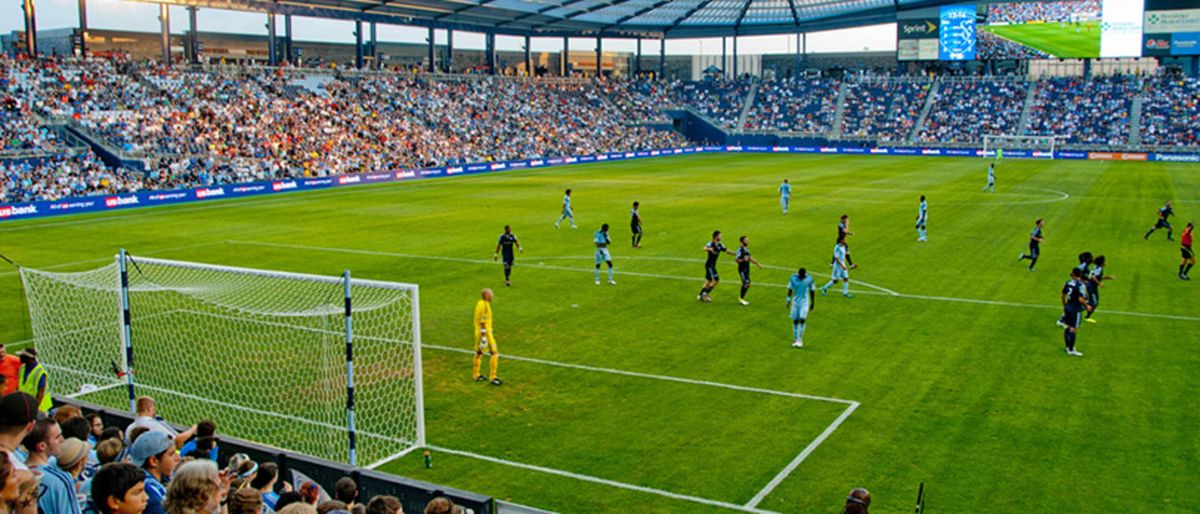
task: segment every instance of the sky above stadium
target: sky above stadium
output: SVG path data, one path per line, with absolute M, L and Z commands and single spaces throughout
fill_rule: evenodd
M 808 34 L 806 51 L 813 53 L 863 51 L 894 51 L 896 47 L 895 24 L 890 24 Z M 158 32 L 158 5 L 124 0 L 88 0 L 88 15 L 90 28 Z M 263 14 L 201 9 L 198 15 L 198 31 L 266 35 L 266 20 Z M 297 17 L 292 20 L 296 39 L 301 40 L 353 43 L 353 22 Z M 37 23 L 40 30 L 78 26 L 77 0 L 36 0 Z M 739 37 L 738 49 L 741 54 L 786 53 L 795 51 L 798 38 L 794 35 Z M 721 38 L 672 40 L 667 43 L 667 54 L 700 54 L 719 55 L 721 51 Z M 425 43 L 427 29 L 379 24 L 377 32 L 381 42 Z M 0 32 L 23 30 L 23 17 L 19 2 L 12 1 L 0 11 Z M 482 34 L 455 32 L 455 47 L 467 49 L 482 49 L 485 41 Z M 172 32 L 181 33 L 187 29 L 186 9 L 180 7 L 171 7 Z M 533 38 L 533 51 L 561 51 L 561 38 Z M 605 39 L 604 50 L 633 52 L 637 49 L 634 40 Z M 520 50 L 523 44 L 522 38 L 497 36 L 497 47 L 501 50 Z M 571 39 L 572 50 L 594 49 L 594 39 Z M 643 45 L 643 53 L 658 53 L 657 41 L 645 41 Z M 439 44 L 445 40 L 444 31 L 439 31 L 437 38 Z

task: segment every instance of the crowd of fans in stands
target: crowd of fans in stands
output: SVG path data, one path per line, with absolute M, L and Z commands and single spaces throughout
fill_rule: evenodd
M 903 141 L 911 132 L 918 119 L 931 85 L 928 81 L 873 81 L 861 83 L 848 83 L 843 86 L 848 88 L 845 98 L 842 135 L 852 137 L 867 137 L 885 141 Z
M 986 30 L 977 30 L 977 50 L 979 59 L 1042 59 L 1051 57 L 1049 53 L 998 36 Z
M 935 99 L 935 103 L 916 139 L 922 142 L 963 143 L 981 141 L 983 134 L 1018 134 L 1018 124 L 1027 94 L 1028 82 L 1021 80 L 1003 80 L 999 81 L 954 81 L 943 83 Z
M 1051 134 L 1065 136 L 1067 144 L 1089 144 L 1120 145 L 1128 143 L 1132 100 L 1137 91 L 1138 77 L 1110 76 L 1085 80 L 1077 78 L 1050 78 L 1039 82 L 1034 103 L 1031 107 L 1029 132 L 1033 134 Z
M 883 141 L 978 143 L 984 134 L 1034 133 L 1063 135 L 1068 144 L 1112 145 L 1129 144 L 1131 99 L 1139 93 L 1146 99 L 1141 131 L 1144 145 L 1199 145 L 1195 131 L 1200 86 L 1195 79 L 1121 77 L 1088 79 L 1052 78 L 1039 80 L 1027 127 L 1018 127 L 1029 82 L 1000 78 L 943 82 L 920 132 L 913 134 L 930 89 L 928 80 L 871 81 L 804 79 L 661 81 L 630 79 L 537 82 L 477 77 L 436 81 L 406 72 L 351 77 L 324 75 L 312 77 L 244 69 L 223 72 L 134 66 L 125 60 L 0 60 L 0 203 L 57 200 L 76 196 L 217 185 L 267 180 L 672 147 L 687 144 L 680 134 L 641 125 L 668 122 L 664 108 L 685 104 L 726 128 L 734 128 L 744 111 L 747 117 L 738 130 L 841 135 Z M 145 169 L 112 169 L 89 151 L 66 148 L 46 122 L 67 122 L 113 152 L 145 162 Z M 847 89 L 841 127 L 833 127 L 840 87 Z
M 807 133 L 826 133 L 831 129 L 838 95 L 838 82 L 828 79 L 785 79 L 783 80 L 764 80 L 759 84 L 754 104 L 751 108 L 742 128 L 748 130 L 768 130 Z
M 342 477 L 328 489 L 297 472 L 286 478 L 276 462 L 254 462 L 246 454 L 236 454 L 218 465 L 219 450 L 215 423 L 205 420 L 181 432 L 158 419 L 154 401 L 148 397 L 138 398 L 136 420 L 123 430 L 106 426 L 97 414 L 84 415 L 79 408 L 66 404 L 51 411 L 14 384 L 0 400 L 0 446 L 6 454 L 0 460 L 0 514 L 362 514 L 403 514 L 403 505 L 396 496 L 360 497 L 360 489 L 352 477 Z M 461 514 L 462 509 L 447 497 L 436 497 L 425 506 L 423 514 Z
M 992 2 L 988 7 L 987 24 L 1002 23 L 1025 23 L 1034 21 L 1057 22 L 1066 22 L 1087 19 L 1099 19 L 1101 14 L 1101 7 L 1100 0 L 1061 0 L 1057 1 L 1040 1 L 1016 3 L 1012 2 Z

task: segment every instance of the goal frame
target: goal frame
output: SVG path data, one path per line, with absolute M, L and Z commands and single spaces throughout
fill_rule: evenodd
M 412 284 L 351 278 L 351 271 L 346 269 L 340 277 L 276 271 L 142 257 L 132 258 L 125 249 L 121 248 L 115 257 L 116 261 L 120 302 L 119 318 L 122 350 L 122 370 L 126 381 L 131 413 L 136 413 L 136 382 L 134 378 L 135 366 L 133 347 L 132 324 L 135 320 L 130 308 L 128 267 L 131 263 L 135 268 L 141 263 L 189 269 L 290 280 L 312 282 L 334 286 L 341 285 L 344 292 L 344 326 L 346 373 L 346 400 L 349 465 L 357 466 L 357 442 L 355 418 L 353 312 L 351 290 L 352 285 L 375 288 L 405 291 L 411 294 L 414 400 L 416 411 L 414 415 L 416 439 L 413 444 L 387 459 L 395 459 L 427 445 L 423 398 L 423 366 L 421 356 L 421 347 L 419 286 Z
M 1027 141 L 1031 143 L 1026 146 L 1035 150 L 1045 147 L 1043 142 L 1048 142 L 1049 146 L 1049 159 L 1053 160 L 1060 145 L 1060 140 L 1066 139 L 1062 136 L 1050 135 L 1023 135 L 1001 134 L 984 134 L 983 139 L 982 157 L 996 157 L 996 142 L 1012 141 L 1019 142 Z

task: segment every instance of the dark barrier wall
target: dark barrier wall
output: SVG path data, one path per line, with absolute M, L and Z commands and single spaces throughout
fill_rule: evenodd
M 313 479 L 331 495 L 334 483 L 343 476 L 351 476 L 359 486 L 359 497 L 363 503 L 377 495 L 393 495 L 402 500 L 405 512 L 423 512 L 428 501 L 437 496 L 445 496 L 464 508 L 465 514 L 494 514 L 496 510 L 493 498 L 473 493 L 374 471 L 353 468 L 347 465 L 296 454 L 222 435 L 218 433 L 220 442 L 218 466 L 223 467 L 231 456 L 238 453 L 245 453 L 257 463 L 274 462 L 280 466 L 280 482 L 289 481 L 294 470 Z M 124 428 L 133 422 L 133 414 L 73 399 L 55 397 L 56 405 L 67 404 L 78 406 L 86 413 L 99 412 L 105 425 Z

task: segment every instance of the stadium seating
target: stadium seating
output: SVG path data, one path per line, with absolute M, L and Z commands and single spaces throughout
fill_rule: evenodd
M 1086 80 L 1075 78 L 1052 78 L 1039 81 L 1034 103 L 1031 108 L 1029 134 L 1064 136 L 1066 144 L 1087 145 L 1123 145 L 1129 143 L 1130 123 L 1129 119 L 1133 96 L 1137 93 L 1138 79 L 1133 77 L 1113 76 Z
M 1101 12 L 1100 0 L 1063 0 L 1048 2 L 1024 2 L 1020 3 L 1004 2 L 994 2 L 989 5 L 987 20 L 988 24 L 1003 23 L 1056 22 L 1067 22 L 1079 19 L 1098 19 Z
M 685 103 L 726 128 L 732 128 L 736 123 L 743 109 L 745 100 L 754 82 L 747 80 L 729 81 L 721 79 L 712 79 L 694 82 L 677 82 L 672 89 L 675 96 Z
M 1014 134 L 1018 129 L 1017 125 L 1023 109 L 1028 85 L 1024 80 L 981 78 L 983 79 L 954 80 L 943 83 L 930 113 L 916 139 L 921 142 L 939 142 L 948 144 L 979 143 L 985 134 Z
M 1043 59 L 1053 57 L 1044 51 L 1003 38 L 985 30 L 978 30 L 977 35 L 977 50 L 979 59 Z
M 1200 146 L 1200 135 L 1197 130 L 1200 125 L 1200 81 L 1193 78 L 1159 78 L 1147 81 L 1144 90 L 1144 101 L 1140 127 L 1141 143 L 1145 145 L 1166 146 Z
M 6 203 L 48 200 L 52 201 L 72 197 L 136 191 L 144 188 L 142 173 L 124 169 L 112 170 L 89 151 L 80 155 L 56 157 L 34 160 L 22 160 L 0 161 L 0 202 Z
M 758 87 L 754 104 L 749 111 L 743 130 L 765 130 L 807 133 L 826 133 L 831 129 L 836 106 L 838 82 L 828 79 L 788 79 L 784 80 L 764 80 Z
M 865 138 L 876 139 L 883 142 L 902 141 L 911 133 L 929 92 L 930 82 L 926 80 L 885 80 L 856 83 L 847 83 L 844 87 L 848 87 L 845 100 L 842 135 L 853 138 Z

